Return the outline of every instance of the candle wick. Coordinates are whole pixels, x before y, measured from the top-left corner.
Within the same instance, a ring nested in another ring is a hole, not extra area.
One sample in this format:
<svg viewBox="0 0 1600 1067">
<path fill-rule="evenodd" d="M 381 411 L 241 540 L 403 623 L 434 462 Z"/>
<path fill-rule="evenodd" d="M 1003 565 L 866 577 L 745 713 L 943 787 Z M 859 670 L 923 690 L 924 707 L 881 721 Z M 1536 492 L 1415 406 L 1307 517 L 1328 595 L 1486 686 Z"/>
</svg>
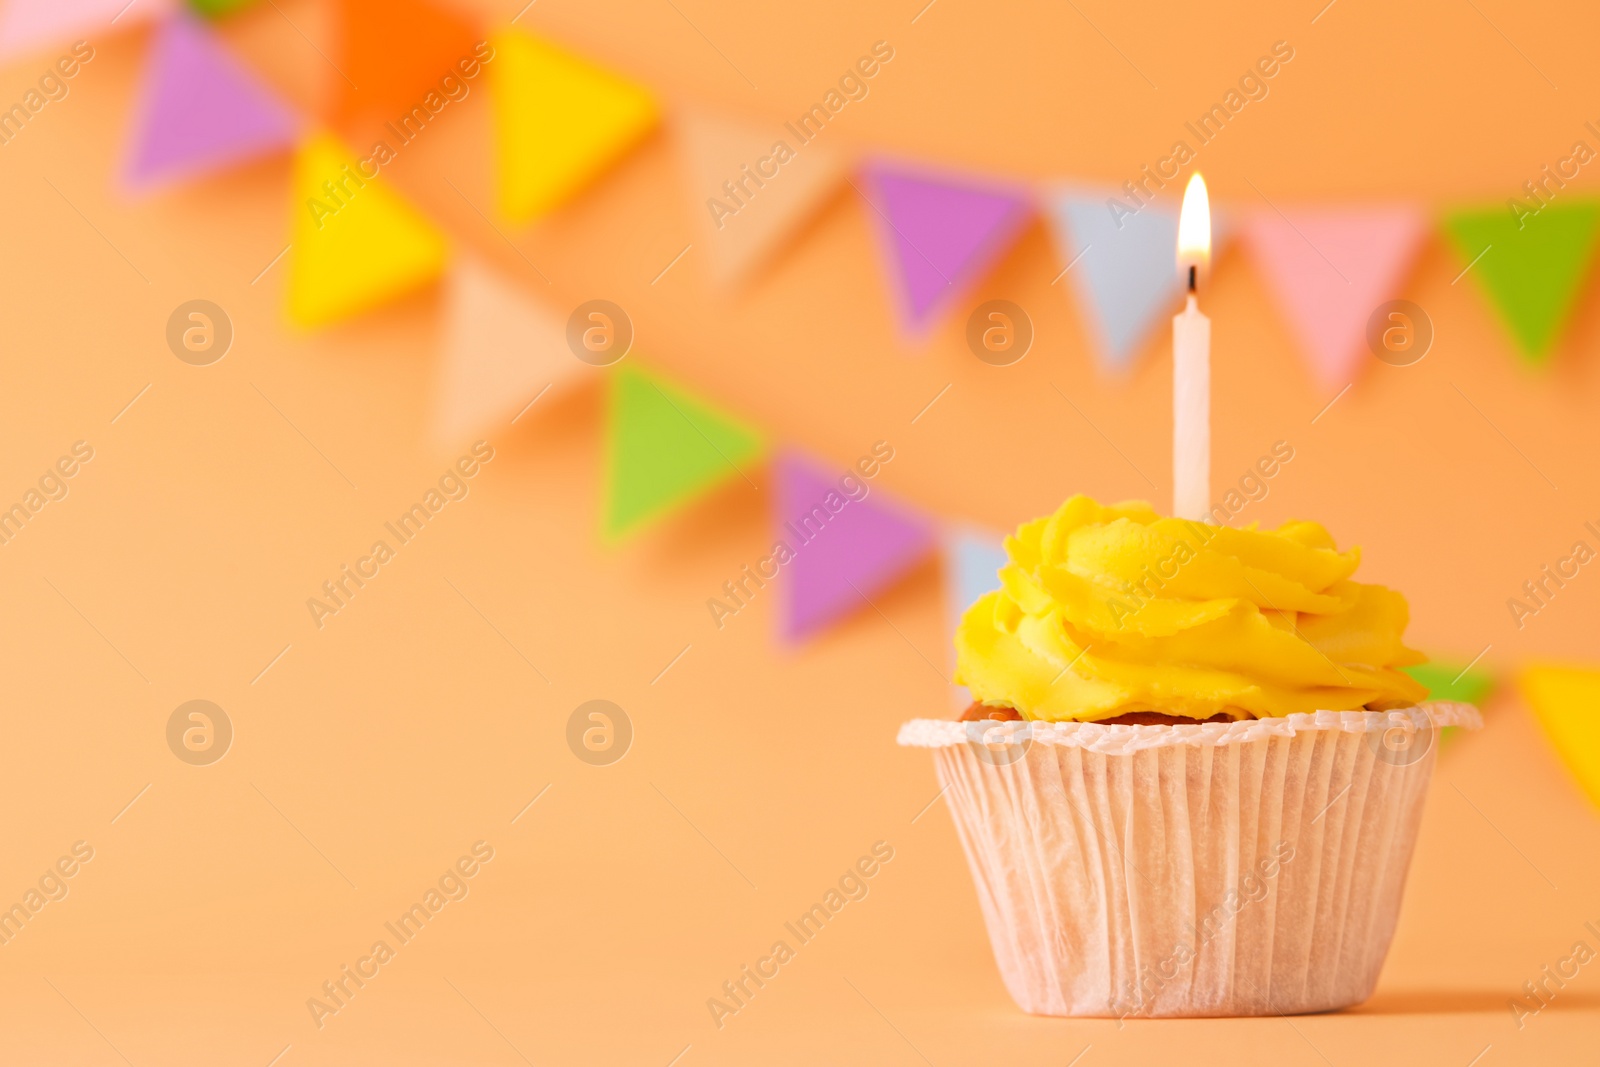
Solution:
<svg viewBox="0 0 1600 1067">
<path fill-rule="evenodd" d="M 1196 265 L 1191 264 L 1188 269 L 1188 292 L 1192 293 L 1196 293 L 1196 283 L 1197 269 Z"/>
</svg>

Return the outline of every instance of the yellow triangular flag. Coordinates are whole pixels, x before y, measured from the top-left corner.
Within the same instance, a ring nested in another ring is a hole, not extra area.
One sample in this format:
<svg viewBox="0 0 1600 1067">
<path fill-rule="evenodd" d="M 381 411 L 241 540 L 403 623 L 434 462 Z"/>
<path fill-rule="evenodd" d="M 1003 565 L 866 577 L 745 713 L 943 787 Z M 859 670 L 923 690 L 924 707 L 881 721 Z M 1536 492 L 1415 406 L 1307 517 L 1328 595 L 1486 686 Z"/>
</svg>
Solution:
<svg viewBox="0 0 1600 1067">
<path fill-rule="evenodd" d="M 290 267 L 288 312 L 292 321 L 301 326 L 319 326 L 366 311 L 431 281 L 443 271 L 447 255 L 446 238 L 387 184 L 383 174 L 365 177 L 377 164 L 360 163 L 332 136 L 320 133 L 301 146 L 294 168 L 293 252 Z"/>
<path fill-rule="evenodd" d="M 506 30 L 492 37 L 496 57 L 488 66 L 495 105 L 501 210 L 511 221 L 526 222 L 542 216 L 584 188 L 648 132 L 657 120 L 657 107 L 646 90 L 561 49 L 519 30 Z"/>
<path fill-rule="evenodd" d="M 1525 669 L 1521 678 L 1521 689 L 1549 737 L 1570 769 L 1594 802 L 1600 805 L 1600 671 L 1570 667 L 1538 666 Z"/>
</svg>

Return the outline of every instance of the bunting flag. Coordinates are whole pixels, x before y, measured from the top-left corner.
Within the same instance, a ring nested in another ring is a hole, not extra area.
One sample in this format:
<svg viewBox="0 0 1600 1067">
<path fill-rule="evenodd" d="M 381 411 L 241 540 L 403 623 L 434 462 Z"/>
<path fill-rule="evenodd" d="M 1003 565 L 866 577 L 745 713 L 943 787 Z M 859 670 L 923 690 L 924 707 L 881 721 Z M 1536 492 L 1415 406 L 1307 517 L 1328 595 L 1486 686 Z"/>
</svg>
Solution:
<svg viewBox="0 0 1600 1067">
<path fill-rule="evenodd" d="M 259 81 L 232 58 L 212 31 L 191 17 L 180 14 L 164 22 L 154 43 L 142 91 L 142 116 L 124 172 L 129 187 L 144 189 L 160 183 L 198 176 L 290 147 L 296 138 L 297 122 L 292 113 Z"/>
<path fill-rule="evenodd" d="M 378 118 L 395 121 L 416 107 L 426 108 L 425 98 L 431 92 L 439 97 L 440 81 L 448 74 L 462 81 L 466 74 L 457 64 L 468 63 L 474 71 L 483 54 L 476 51 L 480 39 L 472 26 L 446 8 L 421 0 L 338 0 L 339 42 L 330 117 L 340 124 L 356 118 Z"/>
<path fill-rule="evenodd" d="M 732 478 L 747 477 L 744 468 L 760 456 L 765 446 L 756 430 L 658 376 L 626 362 L 610 371 L 606 432 L 606 500 L 602 534 L 612 542 L 681 507 L 691 499 Z"/>
<path fill-rule="evenodd" d="M 967 527 L 958 527 L 945 533 L 943 541 L 950 631 L 953 635 L 967 609 L 984 594 L 999 589 L 1001 585 L 997 571 L 1008 562 L 1002 535 Z M 962 711 L 973 702 L 970 692 L 963 686 L 954 688 L 953 703 Z M 954 662 L 953 644 L 949 646 L 950 659 Z"/>
<path fill-rule="evenodd" d="M 789 557 L 778 556 L 787 577 L 782 630 L 786 638 L 798 641 L 841 617 L 869 605 L 871 596 L 886 588 L 921 562 L 935 545 L 932 524 L 908 510 L 885 500 L 852 470 L 829 471 L 790 452 L 776 460 L 776 537 L 791 550 Z"/>
<path fill-rule="evenodd" d="M 507 418 L 519 417 L 533 401 L 590 377 L 596 370 L 577 359 L 568 347 L 562 317 L 477 260 L 466 256 L 454 263 L 447 280 L 443 351 L 433 419 L 435 441 L 449 447 L 470 439 Z"/>
<path fill-rule="evenodd" d="M 1181 302 L 1184 289 L 1176 268 L 1177 211 L 1149 205 L 1133 215 L 1116 220 L 1106 206 L 1107 195 L 1061 189 L 1048 197 L 1049 217 L 1066 272 L 1086 309 L 1103 369 L 1116 372 L 1126 370 L 1148 341 L 1155 327 Z"/>
<path fill-rule="evenodd" d="M 1352 382 L 1368 352 L 1365 328 L 1375 308 L 1395 297 L 1414 264 L 1428 230 L 1424 214 L 1411 206 L 1394 205 L 1360 209 L 1300 210 L 1284 214 L 1273 211 L 1254 212 L 1245 222 L 1245 236 L 1268 285 L 1286 314 L 1321 386 L 1337 388 Z"/>
<path fill-rule="evenodd" d="M 1521 678 L 1521 688 L 1536 716 L 1565 762 L 1593 801 L 1600 805 L 1600 705 L 1600 671 L 1572 667 L 1537 666 L 1524 669 Z"/>
<path fill-rule="evenodd" d="M 1011 186 L 948 176 L 903 165 L 877 162 L 865 169 L 866 197 L 890 265 L 903 323 L 912 336 L 924 336 L 944 309 L 961 298 L 1001 257 L 1021 233 L 1031 214 L 1030 200 L 1023 190 Z"/>
<path fill-rule="evenodd" d="M 290 319 L 301 326 L 319 326 L 369 310 L 433 280 L 442 272 L 448 251 L 442 233 L 386 185 L 381 175 L 366 180 L 359 176 L 360 164 L 332 137 L 324 134 L 307 141 L 296 158 L 293 181 L 293 244 L 288 289 Z"/>
<path fill-rule="evenodd" d="M 1488 671 L 1450 662 L 1431 661 L 1427 663 L 1403 668 L 1405 672 L 1428 689 L 1428 700 L 1460 702 L 1479 706 L 1493 686 L 1493 677 Z"/>
<path fill-rule="evenodd" d="M 1591 260 L 1600 219 L 1600 201 L 1573 199 L 1545 205 L 1537 214 L 1517 216 L 1506 208 L 1460 211 L 1447 215 L 1442 224 L 1463 261 L 1499 311 L 1526 362 L 1536 365 L 1546 363 L 1574 306 Z"/>
<path fill-rule="evenodd" d="M 1481 707 L 1483 701 L 1493 687 L 1493 676 L 1484 670 L 1474 668 L 1469 664 L 1462 664 L 1445 661 L 1431 661 L 1427 663 L 1402 668 L 1410 677 L 1427 687 L 1427 700 L 1462 702 Z M 1460 727 L 1445 727 L 1440 732 L 1441 745 L 1452 741 L 1460 732 Z"/>
<path fill-rule="evenodd" d="M 31 52 L 70 46 L 77 39 L 85 39 L 91 47 L 99 44 L 108 33 L 126 29 L 173 10 L 176 0 L 140 0 L 130 6 L 127 0 L 0 0 L 0 63 Z"/>
<path fill-rule="evenodd" d="M 1181 305 L 1185 288 L 1175 260 L 1179 211 L 1148 204 L 1132 215 L 1125 210 L 1118 219 L 1106 205 L 1116 195 L 1113 190 L 1064 187 L 1047 194 L 1047 213 L 1063 267 L 1056 280 L 1068 275 L 1086 311 L 1101 368 L 1116 375 L 1125 372 Z M 1231 218 L 1224 208 L 1212 205 L 1212 259 L 1215 263 L 1232 235 Z"/>
<path fill-rule="evenodd" d="M 256 0 L 188 0 L 189 6 L 198 13 L 211 18 L 216 18 L 242 9 L 256 2 Z"/>
<path fill-rule="evenodd" d="M 655 125 L 658 110 L 647 90 L 544 41 L 515 29 L 494 36 L 495 59 L 488 66 L 496 113 L 500 209 L 507 218 L 523 224 L 544 215 L 579 192 L 638 142 Z"/>
<path fill-rule="evenodd" d="M 696 216 L 704 236 L 701 242 L 715 283 L 725 286 L 737 284 L 773 255 L 844 181 L 849 160 L 843 152 L 824 143 L 792 144 L 794 138 L 780 128 L 768 128 L 685 108 L 677 114 L 679 154 Z"/>
</svg>

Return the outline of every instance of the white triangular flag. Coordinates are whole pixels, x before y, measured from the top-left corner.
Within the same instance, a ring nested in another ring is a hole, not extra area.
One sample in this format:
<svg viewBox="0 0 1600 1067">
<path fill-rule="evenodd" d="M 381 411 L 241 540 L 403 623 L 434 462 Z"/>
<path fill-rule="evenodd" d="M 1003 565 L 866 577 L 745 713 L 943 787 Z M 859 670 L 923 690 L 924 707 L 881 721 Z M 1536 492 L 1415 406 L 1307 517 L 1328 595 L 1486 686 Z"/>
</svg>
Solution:
<svg viewBox="0 0 1600 1067">
<path fill-rule="evenodd" d="M 565 318 L 480 262 L 464 255 L 453 266 L 447 282 L 443 354 L 433 416 L 433 435 L 441 445 L 452 446 L 508 420 L 519 419 L 533 401 L 548 403 L 549 395 L 597 373 L 597 369 L 579 360 L 567 345 Z"/>
<path fill-rule="evenodd" d="M 781 125 L 768 127 L 686 109 L 678 111 L 676 122 L 684 180 L 703 236 L 695 243 L 704 250 L 713 280 L 720 285 L 736 284 L 773 256 L 844 182 L 849 159 L 842 150 L 815 140 L 803 142 Z"/>
</svg>

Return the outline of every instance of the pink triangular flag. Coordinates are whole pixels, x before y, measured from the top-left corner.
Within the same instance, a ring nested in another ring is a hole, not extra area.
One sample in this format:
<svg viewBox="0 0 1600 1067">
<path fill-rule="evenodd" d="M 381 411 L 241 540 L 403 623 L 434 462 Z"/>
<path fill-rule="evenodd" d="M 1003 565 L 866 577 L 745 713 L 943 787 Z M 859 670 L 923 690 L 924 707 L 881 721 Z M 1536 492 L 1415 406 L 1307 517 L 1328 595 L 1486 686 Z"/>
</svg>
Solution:
<svg viewBox="0 0 1600 1067">
<path fill-rule="evenodd" d="M 790 452 L 776 459 L 776 538 L 790 549 L 791 559 L 778 561 L 787 586 L 783 619 L 783 634 L 792 640 L 804 637 L 844 615 L 867 606 L 869 599 L 921 562 L 936 545 L 932 524 L 901 506 L 884 499 L 866 472 L 876 475 L 882 456 L 863 457 L 857 467 L 829 471 Z"/>
<path fill-rule="evenodd" d="M 520 420 L 535 400 L 549 401 L 547 394 L 599 371 L 580 361 L 567 346 L 565 319 L 486 266 L 467 256 L 453 264 L 447 284 L 443 350 L 433 416 L 434 439 L 449 448 L 507 419 Z"/>
<path fill-rule="evenodd" d="M 129 185 L 138 188 L 199 175 L 290 147 L 296 139 L 298 123 L 287 107 L 229 54 L 213 31 L 189 15 L 178 15 L 164 22 L 152 47 L 143 89 L 142 116 L 125 171 Z"/>
<path fill-rule="evenodd" d="M 1031 198 L 1019 187 L 879 162 L 867 167 L 865 196 L 892 267 L 904 322 L 913 335 L 927 331 L 942 310 L 959 298 L 994 265 L 1020 234 L 1031 215 Z"/>
<path fill-rule="evenodd" d="M 1295 328 L 1321 385 L 1335 388 L 1352 381 L 1367 350 L 1366 331 L 1369 318 L 1380 304 L 1394 297 L 1412 267 L 1427 231 L 1424 213 L 1410 206 L 1390 205 L 1375 208 L 1255 212 L 1246 222 L 1244 234 L 1268 282 Z"/>
<path fill-rule="evenodd" d="M 845 152 L 820 142 L 795 146 L 796 139 L 780 126 L 767 127 L 685 108 L 677 116 L 681 161 L 693 208 L 703 232 L 702 242 L 714 281 L 723 286 L 737 283 L 766 262 L 843 182 L 848 163 Z"/>
<path fill-rule="evenodd" d="M 77 38 L 84 38 L 90 49 L 108 34 L 129 28 L 144 20 L 167 13 L 175 7 L 174 0 L 77 0 L 0 0 L 0 62 L 25 54 L 54 47 L 66 48 Z"/>
</svg>

